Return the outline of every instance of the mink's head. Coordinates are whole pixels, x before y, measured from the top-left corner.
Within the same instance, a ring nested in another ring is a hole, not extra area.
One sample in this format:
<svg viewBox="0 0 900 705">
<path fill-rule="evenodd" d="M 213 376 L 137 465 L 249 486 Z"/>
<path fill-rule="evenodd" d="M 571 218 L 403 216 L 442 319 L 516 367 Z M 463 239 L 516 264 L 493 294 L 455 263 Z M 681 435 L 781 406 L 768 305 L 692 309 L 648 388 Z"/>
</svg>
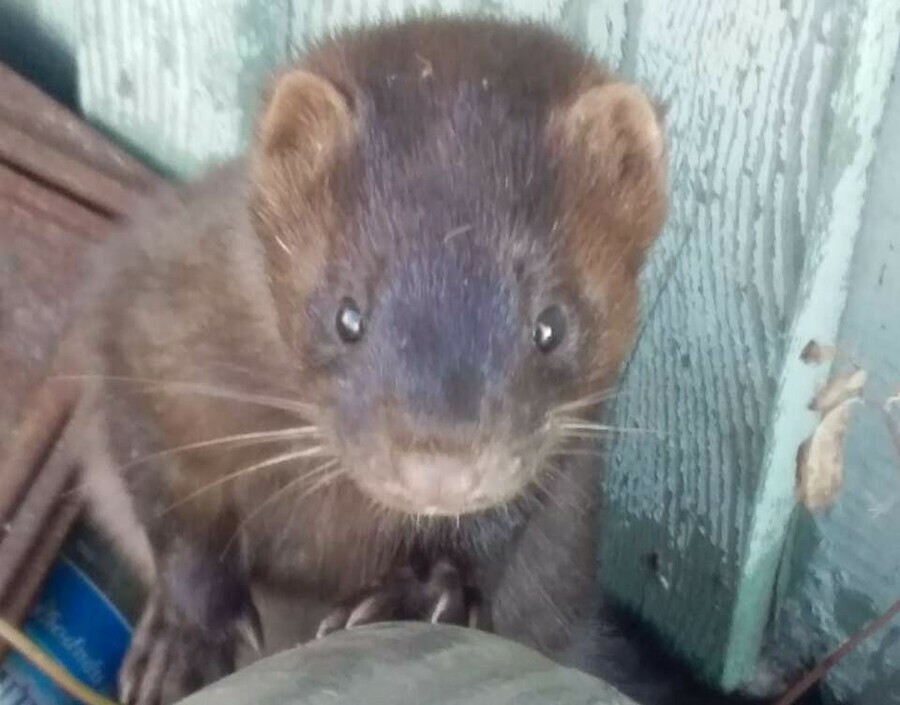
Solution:
<svg viewBox="0 0 900 705">
<path fill-rule="evenodd" d="M 412 25 L 364 35 L 320 48 L 303 66 L 286 72 L 276 83 L 263 112 L 252 160 L 255 223 L 266 248 L 281 330 L 310 400 L 322 410 L 317 418 L 346 474 L 379 503 L 410 513 L 461 514 L 506 502 L 537 480 L 601 392 L 609 387 L 632 339 L 636 306 L 636 276 L 645 252 L 661 226 L 665 207 L 664 150 L 657 113 L 640 90 L 613 79 L 566 43 L 543 31 L 474 23 L 443 26 Z"/>
</svg>

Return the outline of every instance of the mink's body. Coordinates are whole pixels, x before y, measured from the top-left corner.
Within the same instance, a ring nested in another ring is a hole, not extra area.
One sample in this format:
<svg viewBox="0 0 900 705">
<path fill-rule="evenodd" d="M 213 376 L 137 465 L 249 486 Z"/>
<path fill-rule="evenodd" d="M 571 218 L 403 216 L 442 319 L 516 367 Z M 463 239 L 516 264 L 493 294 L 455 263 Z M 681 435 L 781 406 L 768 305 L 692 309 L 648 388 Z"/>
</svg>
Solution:
<svg viewBox="0 0 900 705">
<path fill-rule="evenodd" d="M 662 223 L 665 206 L 663 145 L 656 113 L 640 91 L 620 82 L 567 42 L 532 25 L 450 20 L 406 23 L 347 35 L 322 44 L 273 82 L 250 154 L 176 193 L 149 202 L 101 258 L 84 325 L 91 388 L 92 432 L 108 456 L 87 464 L 85 488 L 98 516 L 125 544 L 152 584 L 152 598 L 122 674 L 123 700 L 143 704 L 170 700 L 232 669 L 236 639 L 258 639 L 258 619 L 248 587 L 255 581 L 274 582 L 330 600 L 337 606 L 320 631 L 387 617 L 482 624 L 576 666 L 591 660 L 589 629 L 595 610 L 596 457 L 578 452 L 593 429 L 589 418 L 611 385 L 634 332 L 637 268 Z"/>
</svg>

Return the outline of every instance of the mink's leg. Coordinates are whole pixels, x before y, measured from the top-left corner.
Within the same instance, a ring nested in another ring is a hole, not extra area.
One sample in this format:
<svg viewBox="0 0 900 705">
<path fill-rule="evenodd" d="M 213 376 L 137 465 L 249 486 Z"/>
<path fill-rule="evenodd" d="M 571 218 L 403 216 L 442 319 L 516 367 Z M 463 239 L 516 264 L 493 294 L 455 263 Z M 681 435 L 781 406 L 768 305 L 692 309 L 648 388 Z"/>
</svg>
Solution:
<svg viewBox="0 0 900 705">
<path fill-rule="evenodd" d="M 158 582 L 149 599 L 120 673 L 119 685 L 121 701 L 127 705 L 161 705 L 174 702 L 233 671 L 237 647 L 241 640 L 259 651 L 262 638 L 259 617 L 251 598 L 248 583 L 231 562 L 219 560 L 220 556 L 185 543 L 175 542 L 159 559 Z"/>
<path fill-rule="evenodd" d="M 549 477 L 542 488 L 543 493 L 521 531 L 504 551 L 505 559 L 483 565 L 482 570 L 489 575 L 492 588 L 488 596 L 495 632 L 536 649 L 566 665 L 589 671 L 594 658 L 593 629 L 594 616 L 600 599 L 596 576 L 597 566 L 595 550 L 597 529 L 595 498 L 595 475 L 590 465 L 571 462 Z"/>
<path fill-rule="evenodd" d="M 242 642 L 258 649 L 262 640 L 259 616 L 251 597 L 249 560 L 243 543 L 233 540 L 241 521 L 226 492 L 216 491 L 215 480 L 227 471 L 228 456 L 160 454 L 160 449 L 176 447 L 184 441 L 161 437 L 148 419 L 141 395 L 109 394 L 105 396 L 102 416 L 98 416 L 98 446 L 105 446 L 107 458 L 97 453 L 86 476 L 90 481 L 94 517 L 113 535 L 127 525 L 128 533 L 140 533 L 141 542 L 118 542 L 127 552 L 132 544 L 141 547 L 149 565 L 141 570 L 149 588 L 149 598 L 119 673 L 119 698 L 126 705 L 162 705 L 176 701 L 234 670 L 238 646 Z M 131 516 L 130 522 L 108 522 L 108 518 Z"/>
<path fill-rule="evenodd" d="M 486 599 L 489 603 L 495 632 L 536 648 L 562 664 L 597 675 L 637 702 L 656 705 L 696 701 L 687 697 L 689 680 L 675 674 L 670 663 L 647 650 L 644 636 L 604 604 L 596 577 L 597 508 L 594 469 L 573 463 L 546 485 L 547 494 L 542 508 L 532 516 L 502 565 L 497 586 Z"/>
</svg>

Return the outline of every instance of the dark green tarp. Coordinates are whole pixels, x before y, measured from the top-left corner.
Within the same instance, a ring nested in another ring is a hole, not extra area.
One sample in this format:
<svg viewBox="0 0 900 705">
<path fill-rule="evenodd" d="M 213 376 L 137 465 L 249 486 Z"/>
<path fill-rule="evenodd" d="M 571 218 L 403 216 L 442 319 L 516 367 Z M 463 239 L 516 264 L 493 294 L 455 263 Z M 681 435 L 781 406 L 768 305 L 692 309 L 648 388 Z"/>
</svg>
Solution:
<svg viewBox="0 0 900 705">
<path fill-rule="evenodd" d="M 557 665 L 536 652 L 506 640 L 474 630 L 418 623 L 374 625 L 333 634 L 322 640 L 264 659 L 186 699 L 181 705 L 438 705 L 534 705 L 552 702 L 561 705 L 634 705 L 631 701 L 597 679 Z"/>
</svg>

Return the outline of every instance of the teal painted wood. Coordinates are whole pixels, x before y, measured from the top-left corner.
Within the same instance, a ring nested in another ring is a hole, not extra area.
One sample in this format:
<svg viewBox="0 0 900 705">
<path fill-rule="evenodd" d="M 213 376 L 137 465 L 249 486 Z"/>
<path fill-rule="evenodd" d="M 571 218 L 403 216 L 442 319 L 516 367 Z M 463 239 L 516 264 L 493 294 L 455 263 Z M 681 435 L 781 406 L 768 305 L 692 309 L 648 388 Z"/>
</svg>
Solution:
<svg viewBox="0 0 900 705">
<path fill-rule="evenodd" d="M 891 76 L 900 43 L 900 2 L 890 1 L 848 3 L 843 21 L 843 55 L 829 99 L 831 110 L 821 124 L 820 143 L 824 155 L 819 167 L 818 197 L 812 206 L 809 233 L 804 235 L 806 254 L 777 397 L 774 405 L 747 544 L 741 565 L 741 583 L 736 597 L 722 679 L 725 684 L 735 683 L 750 670 L 757 656 L 762 626 L 758 616 L 768 613 L 773 582 L 794 500 L 794 471 L 798 449 L 816 420 L 806 406 L 828 371 L 803 364 L 799 355 L 809 340 L 836 342 L 849 290 L 849 271 L 860 226 L 867 185 L 867 174 L 873 158 Z"/>
<path fill-rule="evenodd" d="M 0 60 L 31 81 L 58 100 L 73 108 L 77 100 L 77 73 L 74 55 L 75 39 L 76 0 L 0 0 Z"/>
<path fill-rule="evenodd" d="M 900 445 L 900 403 L 893 404 L 891 418 L 897 437 L 893 438 L 881 411 L 885 398 L 900 391 L 900 223 L 898 183 L 900 176 L 900 59 L 898 55 L 891 91 L 868 189 L 859 243 L 850 274 L 851 285 L 837 345 L 870 373 L 865 396 L 873 403 L 856 409 L 845 444 L 844 485 L 834 505 L 821 516 L 801 513 L 790 552 L 785 561 L 784 588 L 768 642 L 769 669 L 787 671 L 819 659 L 900 597 Z M 900 704 L 900 618 L 848 655 L 826 680 L 832 694 L 840 702 Z"/>
<path fill-rule="evenodd" d="M 260 90 L 272 67 L 282 61 L 288 52 L 288 0 L 79 0 L 77 22 L 81 106 L 88 118 L 159 167 L 178 176 L 190 176 L 210 163 L 229 157 L 247 140 Z"/>
<path fill-rule="evenodd" d="M 618 425 L 654 428 L 662 437 L 626 435 L 613 443 L 606 480 L 607 507 L 601 563 L 606 585 L 617 598 L 640 613 L 707 678 L 730 690 L 751 676 L 762 638 L 781 550 L 794 505 L 793 487 L 796 452 L 815 422 L 806 406 L 826 371 L 800 364 L 799 353 L 809 339 L 834 342 L 847 290 L 846 276 L 859 223 L 868 168 L 900 32 L 897 2 L 728 2 L 700 0 L 680 3 L 646 2 L 640 19 L 636 70 L 670 102 L 672 213 L 666 234 L 646 275 L 651 307 L 643 337 L 623 381 L 616 416 Z"/>
</svg>

